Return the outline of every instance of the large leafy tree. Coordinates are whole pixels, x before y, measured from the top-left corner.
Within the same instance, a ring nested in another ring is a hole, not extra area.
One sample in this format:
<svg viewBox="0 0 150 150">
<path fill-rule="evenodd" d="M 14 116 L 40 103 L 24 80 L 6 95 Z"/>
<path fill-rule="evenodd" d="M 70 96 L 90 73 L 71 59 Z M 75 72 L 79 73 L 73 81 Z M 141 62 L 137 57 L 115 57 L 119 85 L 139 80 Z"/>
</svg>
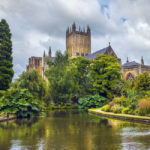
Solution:
<svg viewBox="0 0 150 150">
<path fill-rule="evenodd" d="M 46 75 L 49 81 L 50 88 L 50 92 L 54 103 L 57 104 L 64 104 L 68 103 L 69 104 L 74 96 L 77 88 L 78 88 L 76 83 L 75 81 L 74 72 L 75 72 L 73 67 L 69 67 L 69 62 L 68 55 L 67 53 L 63 54 L 59 51 L 58 52 L 57 50 L 55 59 L 56 60 L 49 62 L 50 67 L 49 68 L 46 72 Z"/>
<path fill-rule="evenodd" d="M 12 79 L 14 73 L 12 67 L 13 67 L 12 60 L 12 46 L 11 35 L 8 23 L 7 24 L 6 20 L 2 19 L 0 22 L 0 90 L 5 90 L 9 88 L 9 84 L 11 83 Z"/>
<path fill-rule="evenodd" d="M 150 90 L 150 74 L 149 76 L 146 72 L 144 73 L 143 73 L 137 76 L 134 81 L 133 84 L 133 89 L 138 91 L 142 91 L 146 90 L 144 91 Z"/>
<path fill-rule="evenodd" d="M 121 68 L 118 62 L 118 59 L 114 57 L 106 55 L 98 55 L 96 59 L 92 61 L 90 74 L 91 80 L 93 84 L 92 90 L 93 92 L 108 98 L 112 98 L 114 93 L 114 89 L 113 91 L 114 86 L 118 84 L 118 80 L 119 82 L 121 79 L 121 74 L 120 70 Z"/>
<path fill-rule="evenodd" d="M 83 95 L 89 94 L 90 91 L 89 90 L 90 86 L 91 88 L 91 83 L 89 75 L 90 69 L 90 65 L 91 61 L 87 59 L 86 59 L 83 57 L 78 57 L 71 59 L 69 63 L 69 67 L 72 68 L 72 69 L 74 73 L 74 75 L 75 81 L 78 86 L 78 88 L 76 92 L 76 98 L 78 98 L 82 96 L 83 98 Z"/>
<path fill-rule="evenodd" d="M 12 82 L 12 87 L 16 88 L 27 89 L 28 89 L 31 94 L 36 98 L 42 100 L 40 99 L 44 99 L 47 94 L 47 87 L 46 80 L 45 82 L 36 70 L 34 70 L 30 72 L 25 72 L 21 74 L 19 78 L 13 83 Z"/>
</svg>

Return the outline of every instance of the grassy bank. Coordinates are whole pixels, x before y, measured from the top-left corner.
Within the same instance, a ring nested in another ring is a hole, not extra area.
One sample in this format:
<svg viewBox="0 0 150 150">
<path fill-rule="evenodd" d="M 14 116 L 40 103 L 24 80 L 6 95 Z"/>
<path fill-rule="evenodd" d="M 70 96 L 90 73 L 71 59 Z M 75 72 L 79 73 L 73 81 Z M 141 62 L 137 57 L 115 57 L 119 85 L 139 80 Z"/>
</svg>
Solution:
<svg viewBox="0 0 150 150">
<path fill-rule="evenodd" d="M 107 112 L 101 111 L 102 110 L 98 108 L 96 109 L 89 109 L 88 112 L 94 114 L 101 116 L 112 118 L 122 120 L 127 120 L 128 121 L 141 123 L 150 124 L 150 117 L 140 116 L 125 114 L 116 114 L 111 112 Z"/>
</svg>

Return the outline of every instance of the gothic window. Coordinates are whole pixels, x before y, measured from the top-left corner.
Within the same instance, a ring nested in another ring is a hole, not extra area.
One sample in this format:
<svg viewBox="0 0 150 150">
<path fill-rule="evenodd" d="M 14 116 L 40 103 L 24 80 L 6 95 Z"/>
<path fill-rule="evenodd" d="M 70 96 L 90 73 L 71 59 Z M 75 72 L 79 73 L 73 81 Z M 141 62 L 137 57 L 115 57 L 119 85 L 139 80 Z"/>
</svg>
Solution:
<svg viewBox="0 0 150 150">
<path fill-rule="evenodd" d="M 84 53 L 81 53 L 81 56 L 84 56 Z"/>
<path fill-rule="evenodd" d="M 130 72 L 127 76 L 127 81 L 132 82 L 134 81 L 134 77 Z"/>
</svg>

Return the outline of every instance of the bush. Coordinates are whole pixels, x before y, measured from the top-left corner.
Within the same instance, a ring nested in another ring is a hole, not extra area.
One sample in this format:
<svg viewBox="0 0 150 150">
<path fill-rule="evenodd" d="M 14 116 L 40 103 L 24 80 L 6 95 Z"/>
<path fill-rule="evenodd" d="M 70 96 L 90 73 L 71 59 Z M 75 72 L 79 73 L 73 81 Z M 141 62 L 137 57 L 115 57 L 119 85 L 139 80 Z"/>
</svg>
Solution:
<svg viewBox="0 0 150 150">
<path fill-rule="evenodd" d="M 122 97 L 116 98 L 113 99 L 113 102 L 120 105 L 125 107 L 129 105 L 129 99 L 124 97 L 123 95 Z"/>
<path fill-rule="evenodd" d="M 5 91 L 1 90 L 0 91 L 0 98 L 4 95 Z"/>
<path fill-rule="evenodd" d="M 38 101 L 27 91 L 29 90 L 23 89 L 11 89 L 7 91 L 6 91 L 2 97 L 0 99 L 0 113 L 3 114 L 16 114 L 18 118 L 19 117 L 29 117 L 34 115 L 34 114 L 39 112 L 39 106 Z"/>
<path fill-rule="evenodd" d="M 88 95 L 84 97 L 79 99 L 78 103 L 78 107 L 79 109 L 83 109 L 96 108 L 101 107 L 108 103 L 108 99 L 104 97 L 97 95 Z"/>
<path fill-rule="evenodd" d="M 122 110 L 122 114 L 130 114 L 130 110 L 129 107 L 124 108 Z"/>
<path fill-rule="evenodd" d="M 106 104 L 108 105 L 104 105 L 101 109 L 101 110 L 106 112 L 110 112 L 110 107 L 111 109 L 110 105 Z"/>
<path fill-rule="evenodd" d="M 119 104 L 115 104 L 115 105 L 111 107 L 111 111 L 115 113 L 121 113 L 124 107 L 120 106 Z"/>
<path fill-rule="evenodd" d="M 138 105 L 138 108 L 135 110 L 135 114 L 138 115 L 145 115 L 143 116 L 148 115 L 149 117 L 150 113 L 150 100 L 145 100 L 141 101 Z"/>
</svg>

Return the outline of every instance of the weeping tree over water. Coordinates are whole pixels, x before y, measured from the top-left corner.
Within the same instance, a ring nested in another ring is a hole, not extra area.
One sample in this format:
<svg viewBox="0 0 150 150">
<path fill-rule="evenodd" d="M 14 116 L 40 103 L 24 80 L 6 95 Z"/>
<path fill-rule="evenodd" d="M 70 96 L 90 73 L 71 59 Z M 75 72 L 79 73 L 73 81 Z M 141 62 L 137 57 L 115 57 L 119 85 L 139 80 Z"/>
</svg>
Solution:
<svg viewBox="0 0 150 150">
<path fill-rule="evenodd" d="M 12 79 L 14 73 L 12 67 L 13 67 L 12 60 L 12 46 L 11 35 L 8 23 L 7 24 L 6 20 L 2 19 L 0 22 L 0 90 L 5 90 L 9 88 L 9 84 L 11 83 Z"/>
</svg>

